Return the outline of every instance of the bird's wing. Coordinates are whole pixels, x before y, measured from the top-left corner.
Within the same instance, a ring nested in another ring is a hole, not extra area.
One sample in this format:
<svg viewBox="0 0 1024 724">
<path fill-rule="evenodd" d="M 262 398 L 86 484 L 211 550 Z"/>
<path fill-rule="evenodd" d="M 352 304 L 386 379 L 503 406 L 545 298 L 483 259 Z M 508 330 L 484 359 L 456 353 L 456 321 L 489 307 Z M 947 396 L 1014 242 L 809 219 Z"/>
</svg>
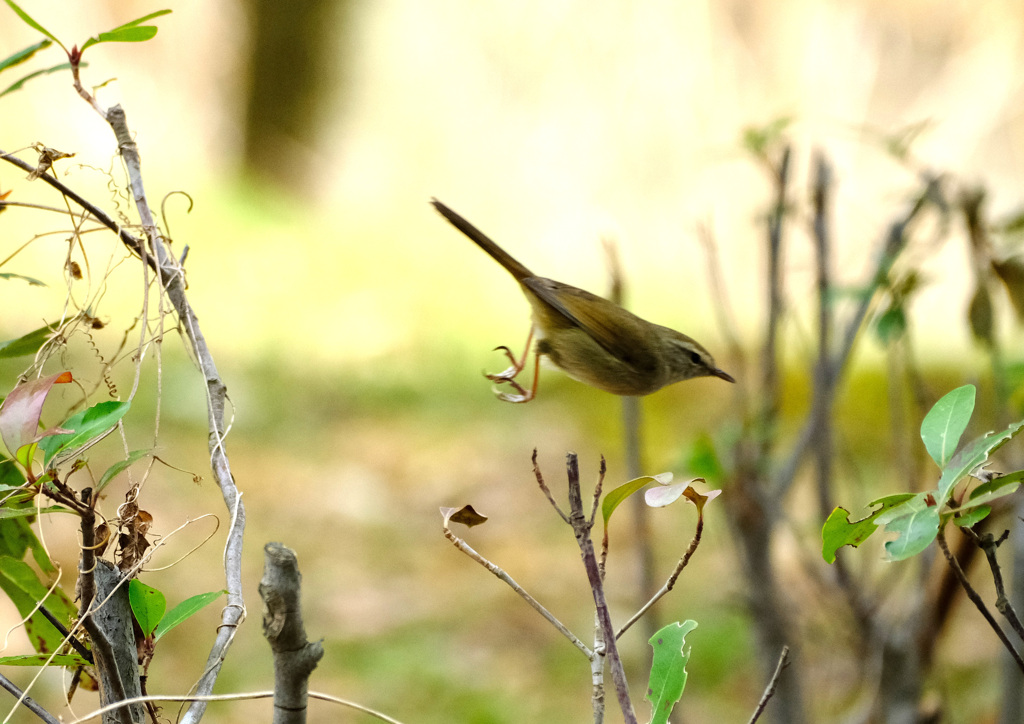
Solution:
<svg viewBox="0 0 1024 724">
<path fill-rule="evenodd" d="M 639 371 L 652 370 L 658 366 L 658 360 L 649 338 L 652 325 L 611 302 L 591 293 L 573 286 L 542 277 L 527 277 L 519 281 L 543 302 L 547 309 L 536 309 L 539 314 L 549 310 L 548 324 L 564 326 L 574 325 L 582 329 L 614 357 Z"/>
</svg>

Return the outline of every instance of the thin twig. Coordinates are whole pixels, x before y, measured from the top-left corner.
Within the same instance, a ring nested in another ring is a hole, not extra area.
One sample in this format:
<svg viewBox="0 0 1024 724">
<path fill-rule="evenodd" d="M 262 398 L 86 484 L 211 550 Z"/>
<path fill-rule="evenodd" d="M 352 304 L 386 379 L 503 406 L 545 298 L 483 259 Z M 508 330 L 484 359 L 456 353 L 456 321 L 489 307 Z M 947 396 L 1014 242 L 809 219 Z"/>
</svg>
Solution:
<svg viewBox="0 0 1024 724">
<path fill-rule="evenodd" d="M 48 724 L 60 724 L 60 721 L 54 717 L 30 697 L 26 695 L 20 688 L 0 673 L 0 688 L 2 688 L 17 698 L 23 706 L 33 713 L 40 719 Z"/>
<path fill-rule="evenodd" d="M 144 253 L 144 247 L 142 241 L 137 237 L 121 227 L 121 225 L 104 211 L 87 200 L 55 177 L 49 174 L 42 174 L 38 178 L 57 190 L 63 195 L 69 198 L 92 215 L 99 222 L 118 235 L 122 242 L 132 251 L 141 257 Z M 24 170 L 31 172 L 35 167 L 19 158 L 0 150 L 0 158 Z M 148 258 L 147 263 L 152 269 L 157 270 L 155 260 Z"/>
<path fill-rule="evenodd" d="M 591 514 L 587 521 L 587 525 L 589 529 L 593 528 L 600 505 L 602 490 L 607 468 L 606 460 L 601 454 L 598 479 L 593 492 L 593 500 Z"/>
<path fill-rule="evenodd" d="M 538 458 L 538 452 L 535 447 L 532 455 L 533 471 L 539 486 L 553 508 L 560 516 L 564 522 L 571 525 L 569 518 L 559 506 L 554 499 L 552 494 L 544 479 L 539 467 Z"/>
<path fill-rule="evenodd" d="M 675 568 L 661 588 L 620 628 L 616 635 L 617 640 L 658 601 L 671 590 L 682 571 L 686 566 L 700 543 L 703 527 L 703 515 L 699 512 L 697 525 L 694 536 L 683 556 L 678 562 Z"/>
<path fill-rule="evenodd" d="M 57 630 L 68 644 L 81 656 L 90 663 L 93 663 L 93 657 L 91 651 L 82 644 L 63 624 L 45 605 L 40 605 L 38 610 Z"/>
<path fill-rule="evenodd" d="M 505 583 L 539 613 L 588 658 L 592 658 L 594 654 L 592 650 L 576 636 L 505 571 L 499 566 L 485 558 L 463 540 L 454 534 L 445 523 L 444 528 L 444 536 L 459 550 L 481 565 Z"/>
<path fill-rule="evenodd" d="M 945 539 L 944 532 L 940 527 L 937 537 L 938 544 L 968 597 L 972 601 L 995 632 L 997 636 L 1009 652 L 1023 673 L 1024 671 L 1024 661 L 1014 647 L 990 612 L 982 599 L 969 582 L 957 559 L 952 554 Z"/>
<path fill-rule="evenodd" d="M 769 701 L 774 694 L 782 673 L 789 664 L 788 658 L 789 654 L 789 646 L 783 646 L 776 668 L 748 724 L 756 724 L 761 715 L 764 711 Z"/>
<path fill-rule="evenodd" d="M 997 550 L 1000 544 L 1008 538 L 1009 531 L 1005 530 L 998 540 L 990 533 L 978 534 L 971 528 L 961 528 L 963 533 L 974 540 L 977 545 L 984 551 L 992 573 L 997 596 L 995 605 L 997 609 L 1007 620 L 1011 627 L 1022 641 L 1024 641 L 1024 627 L 1006 591 L 1000 565 L 997 559 Z"/>
</svg>

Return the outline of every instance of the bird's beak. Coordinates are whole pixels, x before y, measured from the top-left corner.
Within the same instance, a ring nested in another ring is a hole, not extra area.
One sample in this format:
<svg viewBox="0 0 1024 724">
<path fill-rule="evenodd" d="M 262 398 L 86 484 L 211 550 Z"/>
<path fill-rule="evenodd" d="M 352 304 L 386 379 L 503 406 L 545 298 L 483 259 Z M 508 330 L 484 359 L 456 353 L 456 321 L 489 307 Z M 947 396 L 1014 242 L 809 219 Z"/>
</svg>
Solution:
<svg viewBox="0 0 1024 724">
<path fill-rule="evenodd" d="M 711 371 L 711 375 L 722 379 L 726 381 L 734 384 L 736 380 L 730 375 L 724 371 L 717 368 Z"/>
</svg>

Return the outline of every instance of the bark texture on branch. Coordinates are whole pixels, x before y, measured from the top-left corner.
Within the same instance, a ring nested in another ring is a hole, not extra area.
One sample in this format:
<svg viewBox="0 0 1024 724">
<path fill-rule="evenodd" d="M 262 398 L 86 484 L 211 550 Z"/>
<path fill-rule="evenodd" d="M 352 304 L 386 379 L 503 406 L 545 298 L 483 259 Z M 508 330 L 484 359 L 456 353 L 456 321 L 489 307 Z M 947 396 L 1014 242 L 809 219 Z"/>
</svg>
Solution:
<svg viewBox="0 0 1024 724">
<path fill-rule="evenodd" d="M 308 697 L 308 678 L 324 654 L 322 642 L 308 642 L 301 612 L 301 577 L 294 552 L 280 543 L 268 543 L 265 547 L 265 572 L 259 586 L 259 592 L 264 604 L 263 615 L 263 630 L 273 652 L 275 675 L 274 724 L 301 724 L 305 722 Z"/>
</svg>

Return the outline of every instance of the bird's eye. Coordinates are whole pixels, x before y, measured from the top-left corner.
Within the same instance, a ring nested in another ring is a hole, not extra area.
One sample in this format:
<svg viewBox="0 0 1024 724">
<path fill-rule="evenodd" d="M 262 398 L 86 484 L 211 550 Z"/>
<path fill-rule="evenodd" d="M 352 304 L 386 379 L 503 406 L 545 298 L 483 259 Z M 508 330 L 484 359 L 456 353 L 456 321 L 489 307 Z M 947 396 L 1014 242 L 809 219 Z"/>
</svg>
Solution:
<svg viewBox="0 0 1024 724">
<path fill-rule="evenodd" d="M 692 350 L 688 350 L 687 353 L 690 360 L 694 365 L 700 365 L 704 362 L 701 357 L 697 352 Z"/>
</svg>

